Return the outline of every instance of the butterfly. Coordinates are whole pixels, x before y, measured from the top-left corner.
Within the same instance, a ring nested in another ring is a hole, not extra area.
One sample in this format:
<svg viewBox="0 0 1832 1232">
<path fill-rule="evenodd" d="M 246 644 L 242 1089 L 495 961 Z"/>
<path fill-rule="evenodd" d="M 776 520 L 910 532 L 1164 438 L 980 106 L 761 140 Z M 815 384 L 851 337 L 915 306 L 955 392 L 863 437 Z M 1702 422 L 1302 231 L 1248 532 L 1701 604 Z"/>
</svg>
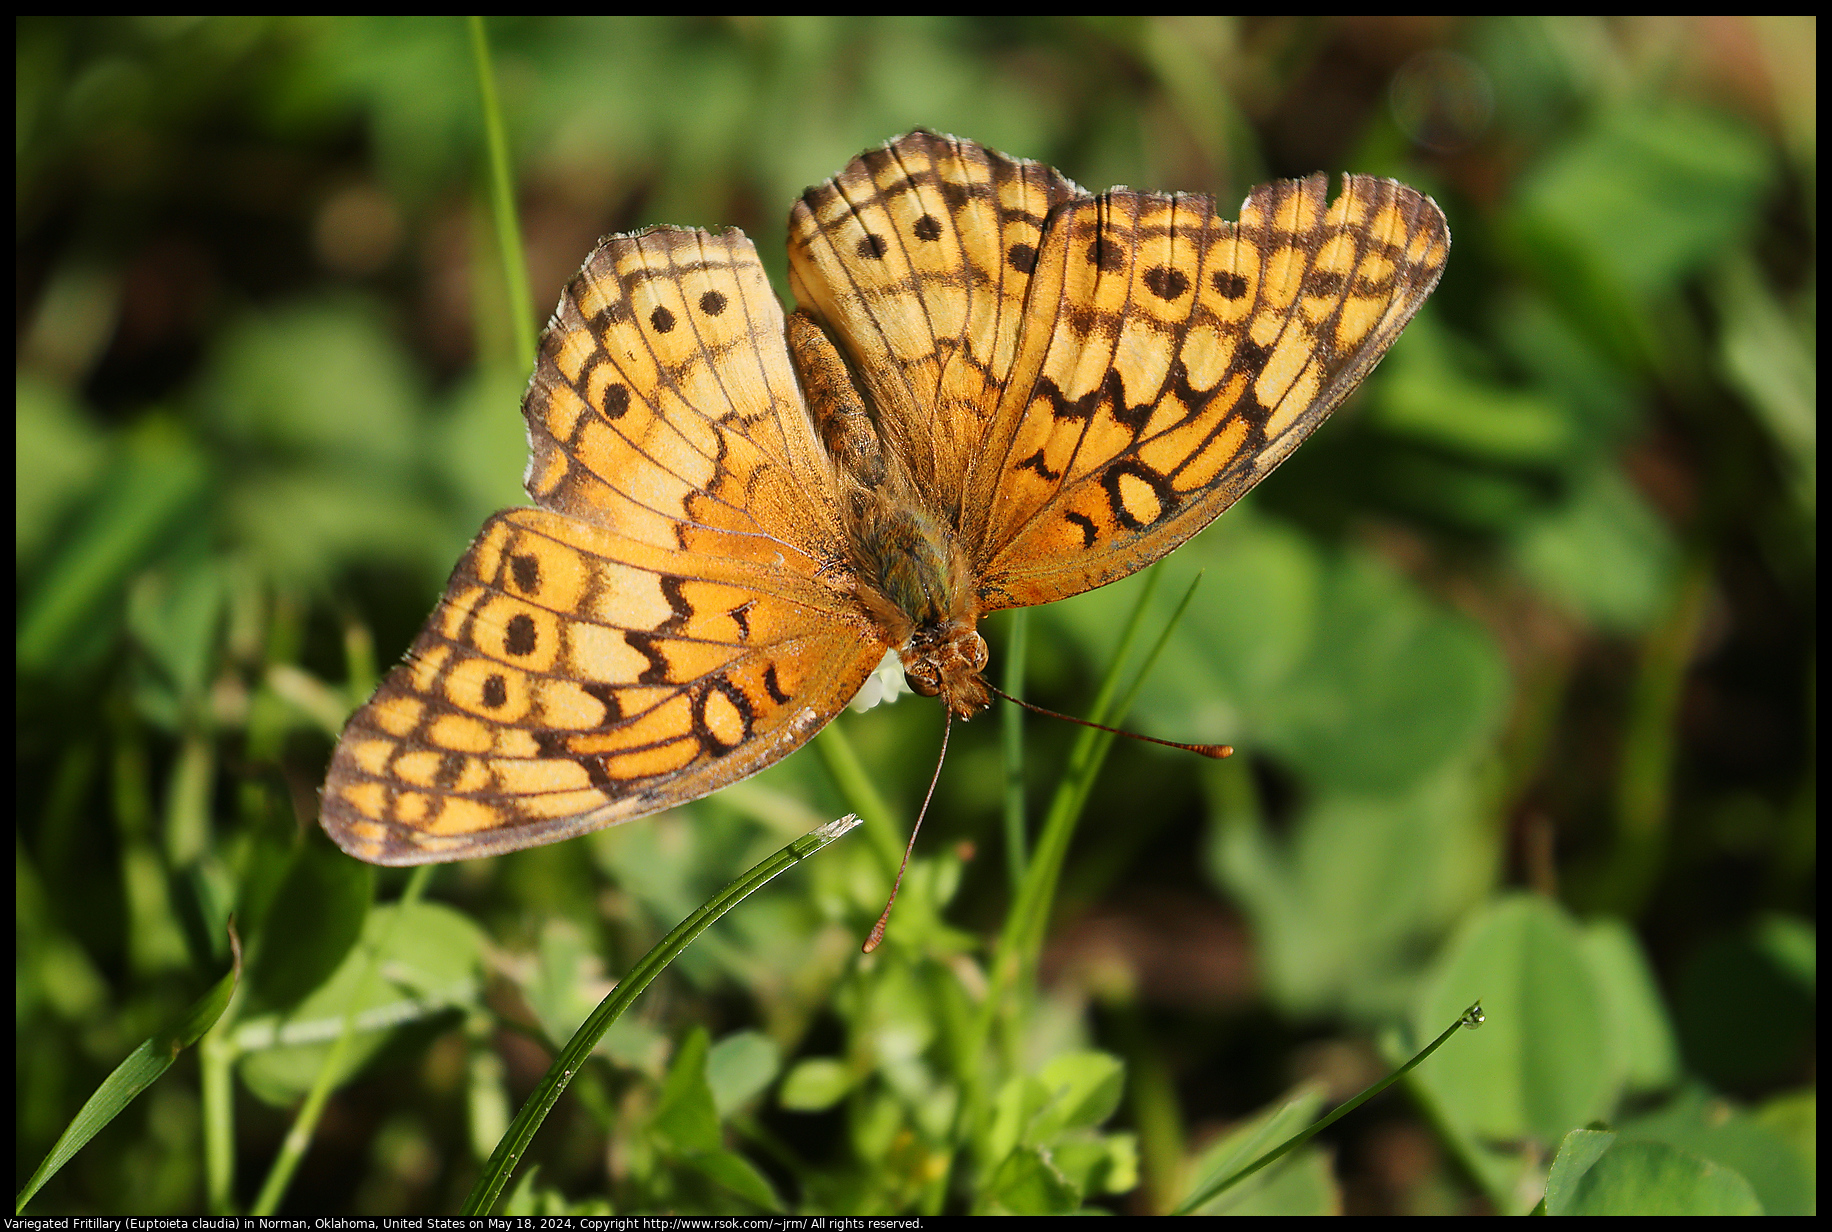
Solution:
<svg viewBox="0 0 1832 1232">
<path fill-rule="evenodd" d="M 1332 203 L 1325 175 L 1258 186 L 1229 223 L 1206 196 L 1114 190 L 1093 196 L 1052 168 L 922 129 L 866 152 L 794 205 L 789 226 L 790 283 L 798 308 L 785 316 L 744 233 L 659 227 L 603 240 L 568 286 L 544 334 L 523 406 L 531 449 L 524 483 L 533 506 L 500 511 L 483 525 L 409 653 L 346 724 L 322 788 L 321 824 L 346 853 L 387 866 L 480 857 L 556 841 L 696 799 L 772 765 L 811 739 L 894 651 L 910 686 L 964 720 L 988 705 L 983 615 L 1065 598 L 1136 573 L 1198 532 L 1288 456 L 1373 368 L 1436 285 L 1450 248 L 1445 218 L 1431 198 L 1391 180 L 1349 175 Z"/>
</svg>

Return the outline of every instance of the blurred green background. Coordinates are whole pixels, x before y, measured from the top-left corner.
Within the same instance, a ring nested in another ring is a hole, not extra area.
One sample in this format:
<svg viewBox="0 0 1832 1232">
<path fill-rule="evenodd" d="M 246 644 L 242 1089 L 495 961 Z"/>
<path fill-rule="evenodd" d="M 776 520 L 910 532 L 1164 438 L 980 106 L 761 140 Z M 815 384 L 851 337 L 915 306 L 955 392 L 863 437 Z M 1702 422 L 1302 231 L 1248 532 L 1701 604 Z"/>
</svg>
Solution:
<svg viewBox="0 0 1832 1232">
<path fill-rule="evenodd" d="M 1004 1074 L 1122 1072 L 1079 1114 L 978 1143 L 977 1209 L 1167 1210 L 1240 1123 L 1296 1088 L 1339 1101 L 1481 994 L 1493 1022 L 1444 1068 L 1350 1118 L 1251 1199 L 1263 1210 L 1415 1213 L 1514 1210 L 1563 1132 L 1594 1118 L 1767 1133 L 1744 1171 L 1770 1211 L 1811 1207 L 1780 1146 L 1811 1141 L 1815 1010 L 1816 23 L 1811 19 L 654 19 L 492 20 L 490 30 L 536 307 L 544 313 L 600 235 L 660 223 L 744 228 L 785 294 L 783 236 L 789 203 L 862 150 L 920 124 L 1056 166 L 1083 185 L 1211 192 L 1230 210 L 1261 179 L 1327 170 L 1390 174 L 1432 193 L 1449 217 L 1454 249 L 1441 287 L 1362 392 L 1252 496 L 1167 561 L 1148 622 L 1204 577 L 1126 722 L 1155 736 L 1236 744 L 1225 765 L 1125 743 L 1112 752 L 1070 855 L 1040 979 L 1003 1051 Z M 250 1202 L 317 1062 L 308 1012 L 364 927 L 369 882 L 317 834 L 314 797 L 341 720 L 406 647 L 482 517 L 522 500 L 522 384 L 487 200 L 478 80 L 460 19 L 19 19 L 16 23 L 17 1175 L 22 1183 L 101 1078 L 225 970 L 228 913 L 253 949 L 247 989 L 215 1056 L 235 1074 L 227 1094 L 189 1052 L 33 1201 L 33 1213 L 196 1213 Z M 856 836 L 782 878 L 707 934 L 620 1025 L 537 1144 L 523 1209 L 900 1211 L 920 1208 L 947 1149 L 955 1022 L 1010 899 L 999 719 L 957 727 L 907 902 L 873 961 L 856 954 L 885 888 L 877 855 Z M 719 884 L 847 804 L 809 752 L 717 797 L 580 841 L 438 871 L 415 996 L 334 1097 L 283 1213 L 424 1213 L 454 1210 L 504 1119 L 607 984 Z M 1031 614 L 1026 689 L 1042 705 L 1084 711 L 1144 576 Z M 932 772 L 940 711 L 909 700 L 839 720 L 880 790 L 907 823 Z M 1076 732 L 1030 718 L 1021 745 L 1033 824 Z M 233 1165 L 206 1162 L 207 1125 L 228 1107 Z M 718 1125 L 682 1130 L 689 1070 Z M 987 622 L 997 673 L 1010 628 L 1005 614 Z M 705 1160 L 740 1154 L 765 1188 Z"/>
</svg>

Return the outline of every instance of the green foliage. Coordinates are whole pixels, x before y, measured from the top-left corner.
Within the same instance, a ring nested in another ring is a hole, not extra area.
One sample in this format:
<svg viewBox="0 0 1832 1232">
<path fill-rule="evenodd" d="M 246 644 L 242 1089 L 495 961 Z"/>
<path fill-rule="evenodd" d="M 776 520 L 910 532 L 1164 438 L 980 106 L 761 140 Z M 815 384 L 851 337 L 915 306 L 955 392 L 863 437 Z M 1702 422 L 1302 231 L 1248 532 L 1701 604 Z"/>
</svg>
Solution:
<svg viewBox="0 0 1832 1232">
<path fill-rule="evenodd" d="M 1549 1215 L 1760 1215 L 1766 1213 L 1745 1179 L 1737 1173 L 1664 1143 L 1622 1139 L 1614 1134 L 1577 1129 L 1570 1134 L 1548 1181 L 1544 1212 Z"/>
<path fill-rule="evenodd" d="M 484 941 L 471 920 L 439 904 L 416 904 L 407 908 L 379 907 L 360 919 L 362 942 L 344 947 L 329 971 L 301 1000 L 277 1003 L 251 988 L 251 1003 L 229 1039 L 234 1052 L 242 1057 L 238 1075 L 252 1094 L 277 1107 L 289 1107 L 309 1090 L 342 1028 L 344 1015 L 353 1011 L 359 1042 L 345 1060 L 348 1073 L 355 1073 L 377 1056 L 389 1042 L 388 1030 L 402 1024 L 436 1018 L 454 1011 L 481 1011 L 479 974 Z M 366 967 L 376 961 L 385 978 L 357 992 Z M 299 959 L 300 965 L 322 965 L 322 954 Z M 324 954 L 335 950 L 335 928 L 324 947 Z"/>
<path fill-rule="evenodd" d="M 541 1073 L 582 1029 L 588 1049 L 495 1209 L 522 1215 L 1168 1211 L 1297 1134 L 1482 999 L 1488 1024 L 1453 1036 L 1391 1094 L 1199 1208 L 1207 1214 L 1814 1212 L 1816 221 L 1812 26 L 1786 19 L 1467 18 L 1435 25 L 1290 19 L 653 18 L 492 19 L 488 32 L 510 167 L 491 164 L 466 24 L 435 18 L 23 18 L 16 25 L 16 795 L 16 1172 L 34 1215 L 243 1213 L 269 1176 L 282 1215 L 451 1213 L 466 1199 Z M 1240 749 L 1226 764 L 1084 736 L 1030 716 L 958 726 L 885 945 L 860 956 L 934 765 L 938 718 L 917 700 L 845 716 L 807 753 L 706 800 L 560 846 L 438 870 L 428 902 L 396 901 L 403 881 L 335 854 L 316 832 L 315 795 L 336 730 L 412 637 L 479 520 L 521 497 L 519 315 L 537 323 L 598 235 L 658 223 L 746 228 L 785 295 L 782 219 L 791 200 L 865 147 L 922 124 L 1059 166 L 1081 183 L 1211 192 L 1229 204 L 1262 178 L 1326 168 L 1389 173 L 1434 193 L 1455 237 L 1446 281 L 1363 391 L 1250 498 L 1152 572 L 986 629 L 1028 698 L 1076 714 L 1137 687 L 1107 722 Z M 640 963 L 751 869 L 848 811 L 866 824 L 750 895 L 661 966 Z M 535 308 L 515 309 L 489 205 L 496 171 L 514 188 Z M 248 952 L 247 979 L 224 978 L 231 916 Z"/>
<path fill-rule="evenodd" d="M 16 1212 L 22 1210 L 46 1181 L 170 1067 L 179 1052 L 195 1044 L 219 1020 L 237 989 L 241 973 L 239 957 L 234 967 L 193 1005 L 177 1025 L 143 1042 L 107 1077 L 79 1111 L 17 1197 Z"/>
<path fill-rule="evenodd" d="M 1039 1215 L 1075 1212 L 1089 1195 L 1129 1192 L 1138 1182 L 1137 1149 L 1130 1135 L 1099 1134 L 1099 1129 L 1118 1108 L 1124 1084 L 1124 1064 L 1109 1054 L 1091 1051 L 1061 1054 L 1047 1063 L 1034 1075 L 1018 1075 L 1008 1080 L 994 1101 L 992 1120 L 978 1153 L 980 1174 L 988 1178 L 975 1200 L 974 1213 Z"/>
<path fill-rule="evenodd" d="M 1320 1215 L 1340 1213 L 1337 1194 L 1323 1153 L 1314 1148 L 1302 1148 L 1228 1191 L 1195 1206 L 1190 1213 L 1202 1215 Z M 1234 1175 L 1314 1121 L 1323 1107 L 1325 1091 L 1313 1084 L 1295 1092 L 1231 1130 L 1190 1163 L 1191 1196 L 1197 1196 Z"/>
</svg>

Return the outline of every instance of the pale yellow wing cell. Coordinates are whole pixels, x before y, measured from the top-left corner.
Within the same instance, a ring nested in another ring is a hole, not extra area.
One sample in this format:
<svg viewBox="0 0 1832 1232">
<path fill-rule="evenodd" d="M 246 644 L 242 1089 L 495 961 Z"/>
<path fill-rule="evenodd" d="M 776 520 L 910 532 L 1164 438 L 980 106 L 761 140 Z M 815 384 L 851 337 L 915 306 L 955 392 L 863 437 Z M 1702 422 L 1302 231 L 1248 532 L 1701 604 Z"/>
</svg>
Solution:
<svg viewBox="0 0 1832 1232">
<path fill-rule="evenodd" d="M 985 610 L 1053 601 L 1122 578 L 1159 558 L 1200 530 L 1280 463 L 1365 378 L 1435 286 L 1448 256 L 1449 236 L 1442 214 L 1427 196 L 1389 180 L 1349 175 L 1332 205 L 1325 176 L 1259 186 L 1245 201 L 1238 224 L 1218 219 L 1208 197 L 1113 192 L 1068 203 L 1051 215 L 1032 286 L 1016 366 L 972 474 L 962 532 L 978 571 Z"/>
<path fill-rule="evenodd" d="M 456 569 L 443 598 L 406 659 L 349 722 L 334 756 L 322 798 L 322 824 L 344 850 L 373 863 L 401 865 L 489 855 L 545 843 L 657 811 L 754 774 L 800 746 L 850 700 L 885 652 L 867 624 L 823 582 L 746 562 L 646 544 L 563 514 L 524 508 L 492 517 Z"/>
<path fill-rule="evenodd" d="M 859 373 L 884 445 L 901 458 L 930 509 L 957 521 L 968 461 L 982 445 L 1022 331 L 1024 304 L 1049 211 L 1082 193 L 1072 181 L 1042 164 L 1015 159 L 956 138 L 920 130 L 858 157 L 832 180 L 809 189 L 792 210 L 789 232 L 791 283 L 798 305 L 827 329 Z"/>
</svg>

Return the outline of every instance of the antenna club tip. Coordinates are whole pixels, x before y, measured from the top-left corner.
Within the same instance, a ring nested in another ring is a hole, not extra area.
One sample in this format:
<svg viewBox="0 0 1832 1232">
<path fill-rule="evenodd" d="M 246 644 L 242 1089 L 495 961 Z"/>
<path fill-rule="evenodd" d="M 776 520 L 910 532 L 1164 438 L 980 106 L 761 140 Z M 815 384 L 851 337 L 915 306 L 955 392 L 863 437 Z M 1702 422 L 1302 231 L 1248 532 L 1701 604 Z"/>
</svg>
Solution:
<svg viewBox="0 0 1832 1232">
<path fill-rule="evenodd" d="M 1194 746 L 1196 750 L 1205 756 L 1219 760 L 1231 757 L 1235 751 L 1232 746 L 1224 744 L 1213 744 L 1209 745 Z"/>
<path fill-rule="evenodd" d="M 875 951 L 882 942 L 885 932 L 885 923 L 881 920 L 872 930 L 862 947 L 862 953 L 870 954 Z"/>
</svg>

